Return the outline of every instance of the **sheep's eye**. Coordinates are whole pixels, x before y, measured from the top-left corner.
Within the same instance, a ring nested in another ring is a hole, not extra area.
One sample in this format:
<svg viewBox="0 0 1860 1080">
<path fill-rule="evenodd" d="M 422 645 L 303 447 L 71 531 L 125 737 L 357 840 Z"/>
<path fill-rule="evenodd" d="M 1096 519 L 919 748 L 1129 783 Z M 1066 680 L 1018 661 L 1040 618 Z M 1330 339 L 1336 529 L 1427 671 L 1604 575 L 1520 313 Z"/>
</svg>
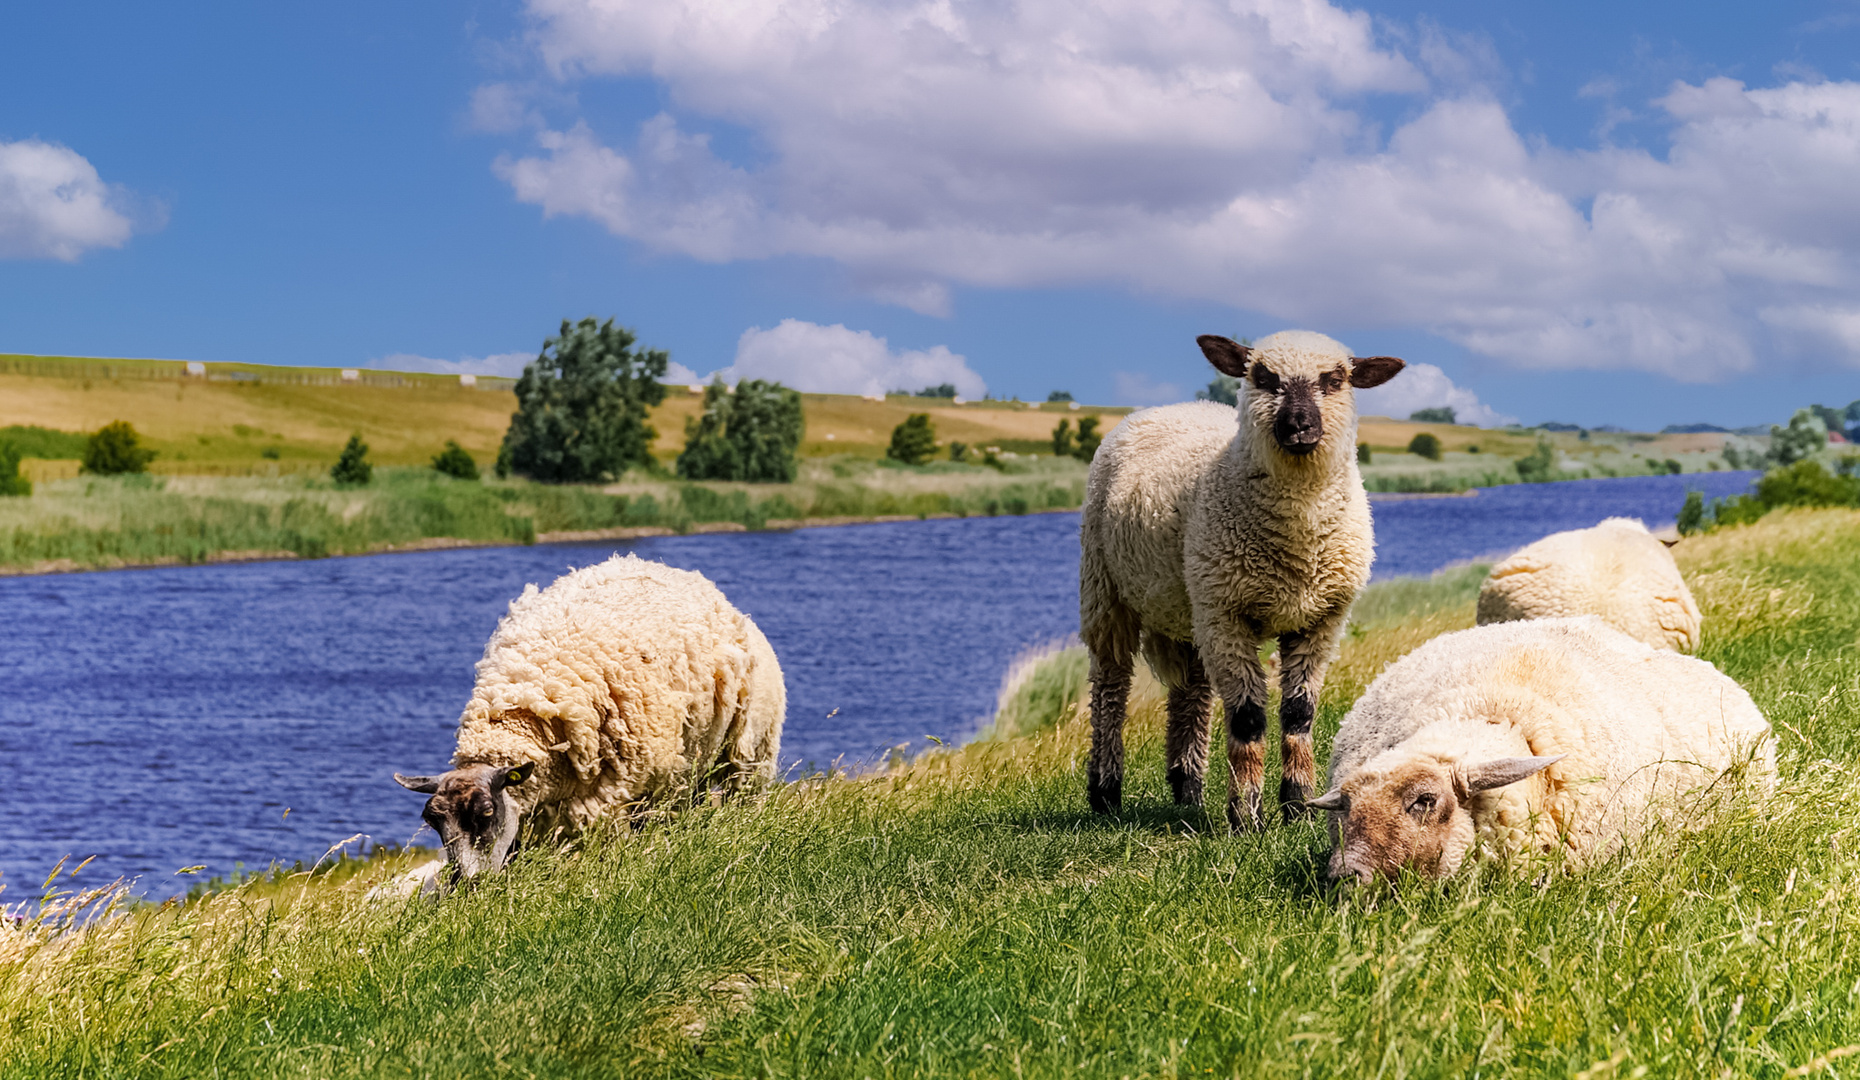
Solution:
<svg viewBox="0 0 1860 1080">
<path fill-rule="evenodd" d="M 1264 392 L 1277 393 L 1281 391 L 1281 383 L 1279 377 L 1263 364 L 1255 364 L 1251 370 L 1251 377 L 1255 386 Z"/>
<path fill-rule="evenodd" d="M 1323 393 L 1335 393 L 1342 389 L 1347 379 L 1347 374 L 1344 368 L 1339 367 L 1320 375 L 1319 380 L 1320 387 Z"/>
<path fill-rule="evenodd" d="M 1409 813 L 1417 817 L 1425 817 L 1433 811 L 1437 804 L 1437 797 L 1427 792 L 1416 797 L 1409 806 Z"/>
</svg>

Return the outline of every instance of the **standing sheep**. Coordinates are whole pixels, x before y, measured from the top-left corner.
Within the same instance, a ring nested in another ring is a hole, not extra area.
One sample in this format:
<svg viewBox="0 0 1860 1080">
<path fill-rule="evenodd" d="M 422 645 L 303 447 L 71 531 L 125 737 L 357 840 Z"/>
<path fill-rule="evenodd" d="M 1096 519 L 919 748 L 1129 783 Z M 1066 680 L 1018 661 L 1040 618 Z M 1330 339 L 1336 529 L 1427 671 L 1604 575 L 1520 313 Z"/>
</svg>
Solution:
<svg viewBox="0 0 1860 1080">
<path fill-rule="evenodd" d="M 502 868 L 517 848 L 520 833 L 572 835 L 613 810 L 628 811 L 774 776 L 786 701 L 780 664 L 763 634 L 705 576 L 618 554 L 602 563 L 569 573 L 542 591 L 528 585 L 498 626 L 477 666 L 476 686 L 459 722 L 453 769 L 440 776 L 394 778 L 410 790 L 431 795 L 422 816 L 438 833 L 458 879 Z M 408 876 L 419 887 L 437 887 L 437 863 Z"/>
<path fill-rule="evenodd" d="M 1093 741 L 1087 779 L 1090 804 L 1101 813 L 1120 808 L 1124 767 L 1122 731 L 1135 654 L 1140 650 L 1168 692 L 1166 754 L 1170 785 L 1177 804 L 1200 805 L 1208 752 L 1212 691 L 1220 693 L 1227 714 L 1229 778 L 1227 817 L 1234 830 L 1259 829 L 1268 689 L 1258 650 L 1263 640 L 1278 638 L 1281 656 L 1282 811 L 1288 820 L 1301 814 L 1315 779 L 1309 731 L 1324 675 L 1352 602 L 1368 579 L 1374 547 L 1369 510 L 1356 462 L 1354 389 L 1381 385 L 1401 371 L 1403 361 L 1390 357 L 1357 358 L 1331 338 L 1300 330 L 1269 335 L 1251 348 L 1212 334 L 1196 339 L 1212 366 L 1244 383 L 1239 408 L 1204 401 L 1144 410 L 1119 424 L 1101 446 L 1090 470 L 1081 524 L 1081 635 L 1090 652 Z"/>
<path fill-rule="evenodd" d="M 1388 667 L 1343 720 L 1330 758 L 1331 791 L 1310 805 L 1331 812 L 1334 847 L 1330 865 L 1332 877 L 1394 877 L 1404 866 L 1436 879 L 1453 875 L 1475 847 L 1500 856 L 1529 850 L 1563 854 L 1576 862 L 1605 856 L 1644 825 L 1652 804 L 1674 809 L 1675 800 L 1743 762 L 1766 783 L 1775 769 L 1770 727 L 1742 687 L 1708 663 L 1638 642 L 1593 616 L 1488 625 L 1437 637 Z"/>
<path fill-rule="evenodd" d="M 1693 654 L 1700 643 L 1701 614 L 1666 545 L 1651 535 L 1640 520 L 1611 517 L 1593 528 L 1555 533 L 1536 541 L 1495 565 L 1482 585 L 1477 604 L 1477 624 L 1592 614 L 1651 647 Z"/>
</svg>

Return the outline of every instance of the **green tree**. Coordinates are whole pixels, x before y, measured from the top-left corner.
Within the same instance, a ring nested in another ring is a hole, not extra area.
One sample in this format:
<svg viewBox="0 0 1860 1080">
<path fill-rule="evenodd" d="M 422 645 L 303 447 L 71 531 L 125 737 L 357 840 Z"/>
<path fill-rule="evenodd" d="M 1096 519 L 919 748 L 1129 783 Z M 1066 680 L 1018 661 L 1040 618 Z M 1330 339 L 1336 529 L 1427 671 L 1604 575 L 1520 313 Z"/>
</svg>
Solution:
<svg viewBox="0 0 1860 1080">
<path fill-rule="evenodd" d="M 480 479 L 480 473 L 475 459 L 454 440 L 448 440 L 443 451 L 432 459 L 432 467 L 440 473 L 460 480 L 475 481 Z"/>
<path fill-rule="evenodd" d="M 950 460 L 954 462 L 963 462 L 966 458 L 970 447 L 966 443 L 959 441 L 952 441 L 948 448 Z"/>
<path fill-rule="evenodd" d="M 1196 392 L 1196 400 L 1209 400 L 1237 407 L 1239 395 L 1240 379 L 1220 373 L 1211 381 L 1206 388 Z"/>
<path fill-rule="evenodd" d="M 1407 452 L 1430 460 L 1437 461 L 1441 459 L 1441 444 L 1438 438 L 1429 432 L 1422 432 L 1413 437 L 1407 447 Z"/>
<path fill-rule="evenodd" d="M 1417 422 L 1423 422 L 1453 424 L 1457 423 L 1455 410 L 1451 407 L 1443 406 L 1419 409 L 1411 413 L 1409 420 Z"/>
<path fill-rule="evenodd" d="M 1371 464 L 1372 460 L 1372 451 L 1368 444 L 1364 443 L 1359 443 L 1356 450 L 1358 464 L 1365 465 Z"/>
<path fill-rule="evenodd" d="M 1095 416 L 1081 417 L 1078 423 L 1077 445 L 1072 455 L 1087 464 L 1093 460 L 1103 438 L 1096 430 L 1100 419 Z"/>
<path fill-rule="evenodd" d="M 1065 403 L 1075 401 L 1074 397 L 1069 391 L 1061 390 L 1052 390 L 1046 399 L 1048 403 Z"/>
<path fill-rule="evenodd" d="M 1521 480 L 1528 483 L 1546 482 L 1554 479 L 1555 453 L 1547 439 L 1540 435 L 1536 447 L 1532 453 L 1515 461 L 1514 466 Z"/>
<path fill-rule="evenodd" d="M 1688 536 L 1701 532 L 1705 526 L 1704 502 L 1702 493 L 1696 489 L 1688 492 L 1681 508 L 1677 516 L 1676 525 L 1678 531 L 1681 535 Z"/>
<path fill-rule="evenodd" d="M 650 409 L 665 400 L 662 382 L 670 357 L 662 350 L 635 350 L 635 335 L 609 318 L 604 324 L 591 317 L 574 324 L 564 319 L 559 336 L 546 339 L 542 352 L 525 369 L 515 387 L 520 409 L 513 415 L 496 462 L 500 476 L 513 472 L 544 482 L 591 482 L 620 475 L 631 466 L 651 466 L 650 446 L 658 433 L 646 422 Z"/>
<path fill-rule="evenodd" d="M 29 496 L 33 488 L 31 482 L 19 474 L 19 465 L 22 456 L 15 444 L 10 441 L 0 441 L 0 497 L 11 496 Z"/>
<path fill-rule="evenodd" d="M 934 427 L 928 414 L 910 414 L 906 420 L 894 429 L 886 455 L 890 459 L 912 465 L 918 465 L 928 460 L 935 450 L 935 434 Z"/>
<path fill-rule="evenodd" d="M 934 386 L 926 387 L 914 394 L 918 397 L 951 399 L 957 396 L 957 389 L 953 384 L 945 383 Z"/>
<path fill-rule="evenodd" d="M 358 433 L 353 433 L 341 453 L 337 462 L 330 470 L 331 477 L 340 486 L 362 486 L 368 484 L 372 477 L 372 465 L 365 459 L 369 448 Z"/>
<path fill-rule="evenodd" d="M 144 472 L 156 453 L 140 446 L 139 437 L 132 425 L 124 421 L 116 421 L 104 426 L 88 438 L 82 460 L 82 471 L 103 475 L 111 475 Z"/>
<path fill-rule="evenodd" d="M 678 475 L 688 479 L 711 479 L 759 482 L 792 482 L 798 470 L 797 451 L 805 431 L 801 395 L 777 382 L 744 379 L 732 392 L 719 378 L 706 388 L 701 416 L 686 419 L 686 447 L 677 460 Z"/>
<path fill-rule="evenodd" d="M 1828 444 L 1826 423 L 1813 411 L 1804 407 L 1794 413 L 1787 427 L 1771 425 L 1771 444 L 1768 456 L 1775 464 L 1786 467 L 1819 454 Z"/>
<path fill-rule="evenodd" d="M 1058 457 L 1064 457 L 1071 456 L 1075 451 L 1074 436 L 1069 419 L 1062 418 L 1051 433 L 1051 442 L 1053 454 Z"/>
</svg>

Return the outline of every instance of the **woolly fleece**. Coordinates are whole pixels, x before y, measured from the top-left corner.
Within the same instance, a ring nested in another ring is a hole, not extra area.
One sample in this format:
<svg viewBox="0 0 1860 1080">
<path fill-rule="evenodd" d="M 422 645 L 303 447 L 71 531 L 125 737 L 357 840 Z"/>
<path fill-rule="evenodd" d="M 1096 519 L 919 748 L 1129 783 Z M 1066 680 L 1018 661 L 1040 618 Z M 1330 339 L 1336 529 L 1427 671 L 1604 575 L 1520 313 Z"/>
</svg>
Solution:
<svg viewBox="0 0 1860 1080">
<path fill-rule="evenodd" d="M 1592 614 L 1651 647 L 1693 654 L 1700 644 L 1701 614 L 1667 546 L 1652 536 L 1639 520 L 1611 517 L 1593 528 L 1555 533 L 1535 542 L 1494 566 L 1480 589 L 1477 624 Z"/>
<path fill-rule="evenodd" d="M 602 563 L 571 572 L 541 591 L 532 583 L 510 606 L 478 662 L 476 686 L 459 722 L 454 768 L 480 763 L 506 767 L 536 761 L 536 776 L 510 792 L 532 826 L 575 832 L 616 806 L 638 807 L 720 782 L 728 788 L 774 776 L 785 713 L 785 687 L 777 658 L 763 634 L 705 576 L 618 554 Z"/>
<path fill-rule="evenodd" d="M 1469 765 L 1501 758 L 1568 755 L 1518 783 L 1475 794 L 1468 802 L 1478 848 L 1497 853 L 1559 850 L 1576 859 L 1605 855 L 1639 828 L 1652 801 L 1667 804 L 1747 758 L 1766 784 L 1773 777 L 1775 748 L 1769 725 L 1742 687 L 1705 661 L 1646 646 L 1593 616 L 1495 624 L 1439 636 L 1388 667 L 1345 718 L 1333 742 L 1330 788 L 1348 790 L 1356 778 L 1387 774 L 1416 759 Z"/>
</svg>

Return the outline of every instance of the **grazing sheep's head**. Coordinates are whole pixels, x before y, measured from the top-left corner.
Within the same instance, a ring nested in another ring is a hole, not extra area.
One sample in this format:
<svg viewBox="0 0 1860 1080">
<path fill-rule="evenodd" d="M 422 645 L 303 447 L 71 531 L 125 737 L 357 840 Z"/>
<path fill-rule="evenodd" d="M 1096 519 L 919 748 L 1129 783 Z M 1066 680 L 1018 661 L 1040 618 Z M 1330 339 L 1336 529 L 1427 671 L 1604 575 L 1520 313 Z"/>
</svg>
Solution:
<svg viewBox="0 0 1860 1080">
<path fill-rule="evenodd" d="M 1352 877 L 1364 883 L 1397 876 L 1404 867 L 1437 880 L 1457 872 L 1475 838 L 1474 823 L 1467 803 L 1475 794 L 1521 781 L 1562 758 L 1558 756 L 1504 758 L 1468 765 L 1426 759 L 1410 761 L 1383 772 L 1362 771 L 1307 806 L 1331 812 L 1334 845 L 1328 870 L 1333 880 Z"/>
<path fill-rule="evenodd" d="M 1306 457 L 1323 445 L 1326 431 L 1349 432 L 1355 415 L 1352 389 L 1380 386 L 1404 368 L 1404 361 L 1393 357 L 1353 357 L 1342 345 L 1323 335 L 1300 331 L 1277 332 L 1249 347 L 1217 335 L 1202 335 L 1196 340 L 1212 365 L 1223 374 L 1245 381 L 1248 390 L 1242 403 L 1242 413 L 1286 455 Z"/>
<path fill-rule="evenodd" d="M 502 868 L 517 851 L 522 812 L 510 791 L 528 780 L 535 768 L 533 762 L 511 767 L 497 767 L 482 764 L 462 767 L 438 776 L 412 777 L 394 774 L 394 779 L 406 789 L 430 795 L 421 816 L 438 834 L 447 852 L 451 879 L 459 881 Z"/>
</svg>

